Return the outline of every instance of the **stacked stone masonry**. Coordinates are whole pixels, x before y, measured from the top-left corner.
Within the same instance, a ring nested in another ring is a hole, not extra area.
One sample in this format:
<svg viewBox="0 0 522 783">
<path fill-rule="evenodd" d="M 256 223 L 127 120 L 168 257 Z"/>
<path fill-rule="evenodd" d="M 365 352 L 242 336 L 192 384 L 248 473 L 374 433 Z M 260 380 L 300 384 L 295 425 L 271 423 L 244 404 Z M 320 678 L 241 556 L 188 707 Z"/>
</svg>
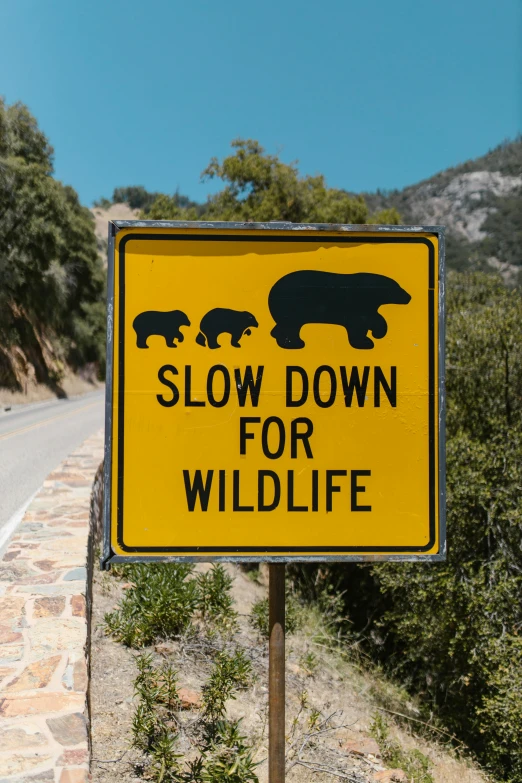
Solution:
<svg viewBox="0 0 522 783">
<path fill-rule="evenodd" d="M 88 587 L 89 511 L 92 484 L 97 469 L 103 457 L 103 439 L 101 431 L 88 440 L 50 475 L 32 502 L 10 541 L 0 562 L 0 783 L 85 783 L 89 776 L 88 719 L 87 706 L 88 680 L 86 599 Z"/>
</svg>

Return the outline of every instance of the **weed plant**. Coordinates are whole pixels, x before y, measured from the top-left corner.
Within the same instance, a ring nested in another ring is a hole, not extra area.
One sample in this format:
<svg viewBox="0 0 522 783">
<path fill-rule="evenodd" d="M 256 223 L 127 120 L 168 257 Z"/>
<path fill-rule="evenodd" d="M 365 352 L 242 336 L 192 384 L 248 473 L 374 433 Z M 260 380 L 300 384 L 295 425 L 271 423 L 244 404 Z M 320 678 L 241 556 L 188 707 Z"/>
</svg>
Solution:
<svg viewBox="0 0 522 783">
<path fill-rule="evenodd" d="M 148 646 L 159 640 L 172 638 L 187 631 L 198 617 L 202 620 L 208 634 L 216 633 L 229 634 L 237 628 L 237 613 L 233 608 L 233 600 L 231 595 L 232 579 L 221 564 L 215 565 L 207 572 L 193 575 L 193 565 L 187 564 L 126 564 L 113 570 L 116 577 L 127 580 L 131 586 L 126 592 L 118 608 L 105 616 L 106 631 L 127 646 L 138 648 Z"/>
<path fill-rule="evenodd" d="M 252 607 L 249 621 L 252 627 L 264 638 L 268 638 L 269 634 L 269 603 L 268 598 L 264 598 L 255 602 Z M 294 594 L 288 590 L 286 594 L 285 619 L 285 632 L 288 634 L 294 633 L 302 626 L 302 608 Z"/>
<path fill-rule="evenodd" d="M 135 693 L 139 698 L 133 721 L 133 745 L 144 753 L 150 763 L 147 769 L 147 777 L 156 783 L 257 783 L 252 749 L 240 731 L 240 721 L 227 721 L 225 705 L 227 699 L 235 698 L 235 691 L 249 684 L 252 665 L 241 649 L 236 649 L 233 654 L 219 653 L 216 657 L 209 679 L 203 689 L 203 708 L 193 742 L 197 749 L 197 756 L 183 764 L 179 761 L 184 754 L 177 752 L 180 732 L 184 729 L 178 715 L 181 706 L 177 691 L 177 673 L 168 662 L 155 667 L 152 654 L 137 656 L 138 675 L 135 681 Z"/>
<path fill-rule="evenodd" d="M 313 676 L 317 668 L 319 662 L 317 657 L 312 651 L 308 651 L 300 657 L 299 662 L 300 665 L 309 676 Z"/>
<path fill-rule="evenodd" d="M 209 629 L 213 628 L 223 631 L 231 631 L 237 629 L 237 613 L 233 608 L 233 600 L 231 593 L 233 578 L 221 564 L 215 564 L 207 572 L 197 574 L 196 581 L 198 608 L 202 620 Z"/>
<path fill-rule="evenodd" d="M 217 654 L 208 682 L 203 687 L 202 691 L 203 701 L 203 713 L 206 719 L 212 723 L 224 717 L 226 701 L 235 698 L 235 690 L 247 687 L 251 677 L 252 669 L 251 663 L 241 648 L 237 648 L 231 655 L 224 651 Z"/>
<path fill-rule="evenodd" d="M 180 767 L 178 759 L 182 756 L 176 750 L 178 721 L 176 714 L 180 707 L 180 702 L 177 690 L 177 672 L 166 662 L 159 667 L 154 667 L 152 654 L 137 656 L 138 675 L 135 681 L 135 693 L 139 698 L 133 720 L 133 745 L 150 756 L 153 775 L 157 782 L 180 780 Z"/>
<path fill-rule="evenodd" d="M 258 779 L 255 770 L 256 764 L 253 760 L 252 751 L 244 736 L 240 733 L 240 721 L 233 721 L 221 720 L 216 723 L 214 735 L 202 761 L 202 769 L 201 780 L 207 783 L 218 783 L 227 781 L 229 783 L 257 783 Z"/>
<path fill-rule="evenodd" d="M 410 783 L 434 783 L 433 778 L 430 773 L 430 760 L 422 753 L 416 749 L 405 751 L 398 742 L 390 738 L 389 726 L 385 718 L 378 713 L 374 717 L 370 728 L 371 734 L 377 742 L 381 751 L 383 761 L 391 768 L 404 770 Z"/>
<path fill-rule="evenodd" d="M 153 654 L 141 654 L 136 658 L 138 673 L 135 682 L 135 693 L 138 699 L 133 720 L 133 745 L 144 753 L 148 760 L 147 776 L 157 783 L 257 783 L 251 748 L 239 729 L 240 721 L 226 721 L 226 701 L 235 698 L 235 690 L 248 686 L 252 671 L 251 663 L 242 649 L 237 648 L 231 653 L 220 651 L 215 657 L 210 675 L 202 690 L 203 704 L 196 740 L 198 756 L 182 764 L 180 760 L 184 754 L 178 752 L 180 731 L 184 729 L 178 715 L 182 705 L 179 700 L 177 671 L 167 662 L 155 666 Z M 202 621 L 207 633 L 230 633 L 237 628 L 237 617 L 231 595 L 232 579 L 221 564 L 215 565 L 207 572 L 194 575 L 192 566 L 183 564 L 128 565 L 115 568 L 113 575 L 131 583 L 117 609 L 105 616 L 107 632 L 126 645 L 138 648 L 187 632 L 196 619 Z"/>
</svg>

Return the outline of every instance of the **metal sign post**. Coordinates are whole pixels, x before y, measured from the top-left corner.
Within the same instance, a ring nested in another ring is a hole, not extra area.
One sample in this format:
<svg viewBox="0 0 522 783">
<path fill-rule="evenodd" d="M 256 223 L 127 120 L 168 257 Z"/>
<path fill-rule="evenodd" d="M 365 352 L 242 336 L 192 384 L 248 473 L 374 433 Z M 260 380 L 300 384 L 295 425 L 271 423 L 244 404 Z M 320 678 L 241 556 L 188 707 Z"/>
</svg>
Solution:
<svg viewBox="0 0 522 783">
<path fill-rule="evenodd" d="M 285 565 L 270 563 L 269 568 L 269 783 L 284 783 L 285 777 Z"/>
</svg>

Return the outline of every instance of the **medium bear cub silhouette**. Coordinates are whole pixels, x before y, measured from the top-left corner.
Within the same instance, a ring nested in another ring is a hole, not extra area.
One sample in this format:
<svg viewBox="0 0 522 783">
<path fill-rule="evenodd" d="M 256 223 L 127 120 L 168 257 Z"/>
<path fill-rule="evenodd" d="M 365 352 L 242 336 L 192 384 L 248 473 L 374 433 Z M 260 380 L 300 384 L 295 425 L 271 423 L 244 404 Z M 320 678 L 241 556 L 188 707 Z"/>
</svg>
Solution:
<svg viewBox="0 0 522 783">
<path fill-rule="evenodd" d="M 357 349 L 372 349 L 375 345 L 368 335 L 370 331 L 374 339 L 382 339 L 387 333 L 386 319 L 378 311 L 379 307 L 388 304 L 409 304 L 411 297 L 396 281 L 383 275 L 368 273 L 341 274 L 323 271 L 303 270 L 287 274 L 276 282 L 270 291 L 268 301 L 270 311 L 276 324 L 271 333 L 281 348 L 290 349 L 302 349 L 305 344 L 300 335 L 301 328 L 306 324 L 330 324 L 341 325 L 346 329 L 350 345 Z"/>
<path fill-rule="evenodd" d="M 184 336 L 180 330 L 180 326 L 190 326 L 190 321 L 186 314 L 179 310 L 166 311 L 168 312 L 156 311 L 146 311 L 139 314 L 133 321 L 133 327 L 137 336 L 137 347 L 144 349 L 148 348 L 147 341 L 150 336 L 155 335 L 164 336 L 168 348 L 176 348 L 176 338 L 180 343 L 184 341 Z"/>
<path fill-rule="evenodd" d="M 240 348 L 240 340 L 244 334 L 251 335 L 251 327 L 258 327 L 258 323 L 254 315 L 247 311 L 239 311 L 223 308 L 215 308 L 205 314 L 200 323 L 200 331 L 196 338 L 196 342 L 202 346 L 208 345 L 209 349 L 216 349 L 221 347 L 217 340 L 220 334 L 227 333 L 231 334 L 231 345 L 236 348 Z"/>
</svg>

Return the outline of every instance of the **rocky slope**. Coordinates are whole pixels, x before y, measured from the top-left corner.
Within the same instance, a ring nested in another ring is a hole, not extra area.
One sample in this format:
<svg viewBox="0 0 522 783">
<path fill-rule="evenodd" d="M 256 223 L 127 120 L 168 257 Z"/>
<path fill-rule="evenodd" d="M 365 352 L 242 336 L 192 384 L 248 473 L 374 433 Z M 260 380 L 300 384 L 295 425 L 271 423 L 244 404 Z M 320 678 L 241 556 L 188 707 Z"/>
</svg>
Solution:
<svg viewBox="0 0 522 783">
<path fill-rule="evenodd" d="M 512 142 L 505 143 L 483 156 L 439 173 L 428 179 L 399 191 L 381 192 L 364 195 L 372 210 L 395 206 L 406 224 L 442 224 L 448 228 L 448 264 L 456 268 L 474 267 L 499 269 L 507 280 L 515 280 L 522 265 L 522 250 L 519 240 L 522 230 L 522 137 Z"/>
<path fill-rule="evenodd" d="M 475 171 L 455 175 L 446 186 L 439 187 L 436 179 L 423 182 L 409 190 L 413 191 L 404 202 L 412 223 L 419 222 L 435 225 L 443 224 L 454 235 L 469 242 L 477 242 L 488 236 L 483 226 L 487 218 L 495 212 L 494 199 L 510 196 L 522 187 L 522 176 L 503 175 L 500 171 Z"/>
</svg>

